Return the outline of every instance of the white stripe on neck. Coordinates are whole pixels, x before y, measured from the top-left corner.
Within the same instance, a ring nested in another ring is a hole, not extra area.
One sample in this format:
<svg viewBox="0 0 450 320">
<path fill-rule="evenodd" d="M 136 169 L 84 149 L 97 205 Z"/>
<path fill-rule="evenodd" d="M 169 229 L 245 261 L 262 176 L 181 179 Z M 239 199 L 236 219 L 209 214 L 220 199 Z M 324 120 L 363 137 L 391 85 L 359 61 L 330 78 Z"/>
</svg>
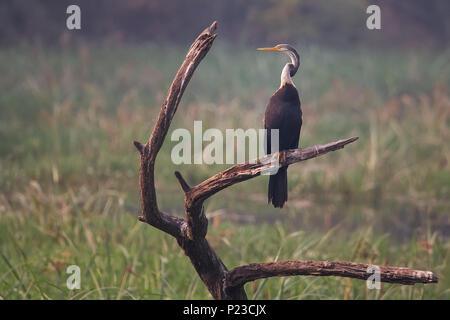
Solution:
<svg viewBox="0 0 450 320">
<path fill-rule="evenodd" d="M 290 75 L 290 63 L 286 64 L 282 71 L 281 76 L 281 83 L 280 88 L 287 84 L 289 84 L 295 87 L 295 86 Z"/>
</svg>

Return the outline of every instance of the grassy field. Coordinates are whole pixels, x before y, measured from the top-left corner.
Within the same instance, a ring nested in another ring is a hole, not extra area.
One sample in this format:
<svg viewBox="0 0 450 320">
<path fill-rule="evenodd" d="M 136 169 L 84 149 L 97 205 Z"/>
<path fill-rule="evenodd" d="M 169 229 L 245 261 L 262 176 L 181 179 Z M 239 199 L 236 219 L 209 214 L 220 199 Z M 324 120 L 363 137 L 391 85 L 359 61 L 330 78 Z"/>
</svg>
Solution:
<svg viewBox="0 0 450 320">
<path fill-rule="evenodd" d="M 266 204 L 267 177 L 261 177 L 234 186 L 215 196 L 205 204 L 211 221 L 208 238 L 229 268 L 245 263 L 291 259 L 343 260 L 408 267 L 436 272 L 440 284 L 408 286 L 382 284 L 382 290 L 368 290 L 364 281 L 335 278 L 295 277 L 257 281 L 246 286 L 249 298 L 270 299 L 450 299 L 450 58 L 450 51 L 437 52 L 414 50 L 346 51 L 312 47 L 300 50 L 302 63 L 295 81 L 301 96 L 304 120 L 300 143 L 302 147 L 357 135 L 361 139 L 342 150 L 291 167 L 289 171 L 289 203 L 281 212 Z M 210 299 L 209 294 L 173 238 L 139 222 L 138 156 L 131 141 L 147 139 L 171 80 L 183 58 L 186 47 L 83 45 L 77 48 L 16 47 L 0 50 L 0 299 Z M 171 129 L 183 127 L 192 130 L 194 120 L 203 120 L 203 128 L 261 128 L 266 102 L 279 84 L 279 76 L 286 59 L 247 48 L 235 48 L 216 43 L 195 74 L 181 103 Z M 228 166 L 185 165 L 177 166 L 170 161 L 170 152 L 175 143 L 167 139 L 157 159 L 158 206 L 175 215 L 183 215 L 183 197 L 172 171 L 179 170 L 192 185 Z M 82 270 L 81 289 L 73 291 L 66 289 L 66 266 L 77 264 Z"/>
</svg>

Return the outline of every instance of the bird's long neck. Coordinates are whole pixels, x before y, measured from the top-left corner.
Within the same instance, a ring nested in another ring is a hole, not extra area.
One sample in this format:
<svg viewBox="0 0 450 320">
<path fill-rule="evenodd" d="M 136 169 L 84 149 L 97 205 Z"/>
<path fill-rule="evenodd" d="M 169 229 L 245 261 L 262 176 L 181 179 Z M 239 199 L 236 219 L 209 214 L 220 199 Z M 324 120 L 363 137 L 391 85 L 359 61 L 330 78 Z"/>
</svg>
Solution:
<svg viewBox="0 0 450 320">
<path fill-rule="evenodd" d="M 299 66 L 300 62 L 299 61 L 299 57 L 297 53 L 295 52 L 289 51 L 285 53 L 287 53 L 291 59 L 291 63 L 287 63 L 284 67 L 281 74 L 281 83 L 280 87 L 282 87 L 286 84 L 290 84 L 294 86 L 295 87 L 294 82 L 293 84 L 292 77 L 297 73 Z"/>
<path fill-rule="evenodd" d="M 282 71 L 281 76 L 281 81 L 280 88 L 287 84 L 293 85 L 295 88 L 295 86 L 292 80 L 291 73 L 292 64 L 291 63 L 287 63 L 289 64 L 286 64 Z"/>
</svg>

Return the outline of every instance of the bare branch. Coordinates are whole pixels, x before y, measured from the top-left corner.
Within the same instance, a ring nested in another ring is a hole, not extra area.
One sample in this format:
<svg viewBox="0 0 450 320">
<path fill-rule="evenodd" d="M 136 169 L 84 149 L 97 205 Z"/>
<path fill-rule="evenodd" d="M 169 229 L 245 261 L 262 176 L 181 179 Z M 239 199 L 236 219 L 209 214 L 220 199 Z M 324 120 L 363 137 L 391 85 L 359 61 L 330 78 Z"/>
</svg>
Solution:
<svg viewBox="0 0 450 320">
<path fill-rule="evenodd" d="M 146 144 L 134 143 L 140 154 L 140 171 L 139 178 L 143 216 L 138 218 L 141 222 L 145 222 L 173 236 L 189 258 L 199 276 L 215 299 L 247 299 L 246 293 L 243 288 L 232 289 L 232 296 L 225 294 L 223 290 L 223 280 L 227 269 L 205 238 L 207 230 L 207 220 L 203 212 L 202 206 L 190 208 L 193 210 L 198 210 L 199 214 L 191 215 L 186 208 L 187 221 L 170 215 L 159 210 L 157 205 L 155 185 L 154 168 L 156 157 L 163 143 L 183 94 L 196 68 L 208 52 L 216 36 L 215 31 L 218 23 L 214 22 L 199 35 L 190 47 L 170 87 L 166 98 L 161 108 L 159 115 L 152 133 Z M 190 188 L 179 172 L 176 176 L 182 187 L 186 193 Z M 189 234 L 187 231 L 189 225 Z"/>
<path fill-rule="evenodd" d="M 278 156 L 278 154 L 270 154 L 262 158 L 231 167 L 215 175 L 192 188 L 187 194 L 187 202 L 189 206 L 195 206 L 202 202 L 216 193 L 234 184 L 248 180 L 257 176 L 273 167 L 271 159 Z M 283 152 L 285 156 L 279 157 L 279 165 L 284 166 L 314 158 L 332 151 L 344 148 L 344 146 L 357 140 L 358 136 L 341 140 L 322 145 L 317 145 L 301 149 L 294 149 Z"/>
<path fill-rule="evenodd" d="M 141 142 L 135 141 L 133 142 L 136 148 L 139 152 L 142 156 L 143 155 L 145 147 L 145 146 L 140 143 Z"/>
<path fill-rule="evenodd" d="M 179 182 L 180 185 L 182 189 L 185 193 L 189 192 L 191 188 L 182 176 L 180 172 L 176 171 L 174 173 Z"/>
<path fill-rule="evenodd" d="M 367 269 L 374 266 L 372 265 L 350 262 L 309 261 L 281 261 L 283 262 L 254 263 L 236 268 L 227 273 L 225 283 L 225 289 L 243 286 L 245 283 L 259 279 L 280 276 L 335 276 L 353 278 L 364 280 L 368 279 L 373 274 L 375 269 Z M 438 277 L 429 271 L 421 271 L 403 267 L 396 267 L 378 266 L 380 273 L 380 281 L 383 282 L 411 285 L 418 283 L 438 283 Z"/>
<path fill-rule="evenodd" d="M 277 157 L 279 166 L 284 166 L 314 158 L 329 152 L 344 148 L 344 146 L 357 140 L 358 136 L 322 145 L 317 145 L 301 149 L 294 149 L 282 152 L 282 156 L 278 153 L 267 155 L 261 158 L 231 167 L 213 176 L 194 187 L 183 187 L 186 183 L 179 173 L 175 173 L 185 193 L 185 204 L 187 220 L 187 235 L 189 239 L 200 238 L 206 235 L 208 222 L 203 209 L 203 202 L 216 193 L 234 184 L 259 176 L 264 170 L 268 170 L 274 166 L 271 160 Z"/>
<path fill-rule="evenodd" d="M 137 142 L 134 143 L 141 155 L 140 164 L 140 174 L 141 204 L 143 212 L 143 217 L 145 221 L 153 226 L 178 238 L 183 237 L 186 228 L 185 221 L 167 214 L 159 211 L 157 204 L 156 193 L 154 181 L 154 166 L 156 157 L 163 143 L 182 96 L 196 68 L 209 50 L 216 36 L 214 33 L 216 28 L 216 21 L 211 26 L 205 29 L 197 38 L 191 46 L 169 89 L 167 96 L 163 104 L 153 131 L 145 146 Z"/>
</svg>

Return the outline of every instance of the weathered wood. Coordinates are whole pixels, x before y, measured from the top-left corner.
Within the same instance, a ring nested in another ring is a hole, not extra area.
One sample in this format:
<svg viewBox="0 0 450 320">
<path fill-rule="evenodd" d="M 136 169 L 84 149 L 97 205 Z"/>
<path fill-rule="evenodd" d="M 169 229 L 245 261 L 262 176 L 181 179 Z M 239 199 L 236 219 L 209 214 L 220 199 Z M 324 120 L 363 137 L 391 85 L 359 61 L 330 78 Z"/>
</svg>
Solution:
<svg viewBox="0 0 450 320">
<path fill-rule="evenodd" d="M 256 177 L 271 166 L 270 159 L 279 155 L 281 167 L 316 157 L 325 153 L 343 148 L 347 144 L 356 141 L 357 137 L 341 140 L 323 145 L 318 145 L 302 149 L 288 150 L 279 154 L 269 155 L 251 162 L 234 166 L 218 174 L 191 188 L 179 172 L 174 172 L 185 195 L 185 206 L 186 220 L 160 211 L 157 204 L 154 171 L 156 157 L 163 143 L 182 96 L 196 68 L 208 52 L 216 36 L 215 31 L 217 25 L 215 21 L 211 26 L 205 29 L 192 44 L 170 87 L 151 135 L 145 145 L 135 141 L 134 144 L 140 155 L 140 171 L 139 175 L 141 202 L 143 215 L 138 219 L 164 232 L 173 236 L 189 258 L 199 276 L 215 299 L 248 299 L 243 286 L 246 282 L 268 277 L 294 275 L 326 275 L 349 276 L 365 279 L 355 266 L 365 266 L 360 264 L 336 262 L 330 267 L 330 262 L 289 262 L 254 264 L 238 267 L 229 272 L 206 239 L 208 224 L 203 205 L 205 200 L 216 193 L 234 184 Z M 410 284 L 411 272 L 402 272 L 403 268 L 385 267 L 387 273 L 380 281 Z M 414 271 L 417 275 L 425 275 L 437 283 L 437 279 L 432 273 L 420 271 Z"/>
<path fill-rule="evenodd" d="M 178 243 L 190 259 L 192 264 L 212 295 L 216 299 L 246 299 L 246 295 L 243 289 L 234 290 L 234 295 L 231 297 L 224 294 L 223 283 L 227 269 L 205 238 L 207 229 L 207 220 L 202 211 L 202 206 L 186 209 L 187 220 L 172 216 L 159 210 L 157 203 L 155 185 L 154 168 L 156 157 L 163 143 L 182 96 L 196 68 L 208 52 L 216 36 L 215 31 L 218 23 L 214 22 L 200 34 L 190 47 L 170 87 L 166 98 L 162 106 L 157 121 L 145 146 L 135 140 L 134 144 L 140 154 L 140 171 L 139 176 L 141 195 L 141 204 L 143 215 L 139 220 L 147 223 L 158 229 L 175 237 Z M 175 174 L 184 192 L 188 192 L 190 188 L 179 172 Z M 200 212 L 192 215 L 190 211 Z"/>
<path fill-rule="evenodd" d="M 270 160 L 274 157 L 278 157 L 279 166 L 284 166 L 314 158 L 332 151 L 344 148 L 344 146 L 357 140 L 358 136 L 341 140 L 322 145 L 317 145 L 301 149 L 295 149 L 284 151 L 284 155 L 279 157 L 278 154 L 270 154 L 258 159 L 241 164 L 233 166 L 213 176 L 194 187 L 190 188 L 186 195 L 188 205 L 193 206 L 202 202 L 216 193 L 232 185 L 258 176 L 263 172 L 268 170 L 273 166 Z"/>
<path fill-rule="evenodd" d="M 372 275 L 374 271 L 367 268 L 375 266 L 373 265 L 350 262 L 309 261 L 280 261 L 282 262 L 254 263 L 243 266 L 239 266 L 227 273 L 225 284 L 225 290 L 230 290 L 231 288 L 240 287 L 246 283 L 255 280 L 277 276 L 335 276 L 352 278 L 366 280 Z M 397 283 L 408 285 L 412 285 L 418 283 L 437 283 L 438 279 L 432 272 L 415 270 L 404 267 L 398 267 L 376 266 L 379 268 L 380 282 Z"/>
<path fill-rule="evenodd" d="M 207 53 L 216 37 L 215 30 L 217 25 L 215 21 L 211 26 L 205 29 L 196 39 L 191 46 L 169 89 L 167 96 L 162 106 L 157 120 L 151 135 L 147 142 L 144 146 L 136 141 L 134 143 L 141 155 L 140 164 L 140 176 L 141 204 L 144 216 L 140 219 L 177 238 L 183 237 L 186 229 L 186 222 L 182 219 L 174 217 L 162 212 L 158 209 L 154 179 L 154 166 L 157 155 L 163 143 L 182 96 L 196 68 Z"/>
</svg>

